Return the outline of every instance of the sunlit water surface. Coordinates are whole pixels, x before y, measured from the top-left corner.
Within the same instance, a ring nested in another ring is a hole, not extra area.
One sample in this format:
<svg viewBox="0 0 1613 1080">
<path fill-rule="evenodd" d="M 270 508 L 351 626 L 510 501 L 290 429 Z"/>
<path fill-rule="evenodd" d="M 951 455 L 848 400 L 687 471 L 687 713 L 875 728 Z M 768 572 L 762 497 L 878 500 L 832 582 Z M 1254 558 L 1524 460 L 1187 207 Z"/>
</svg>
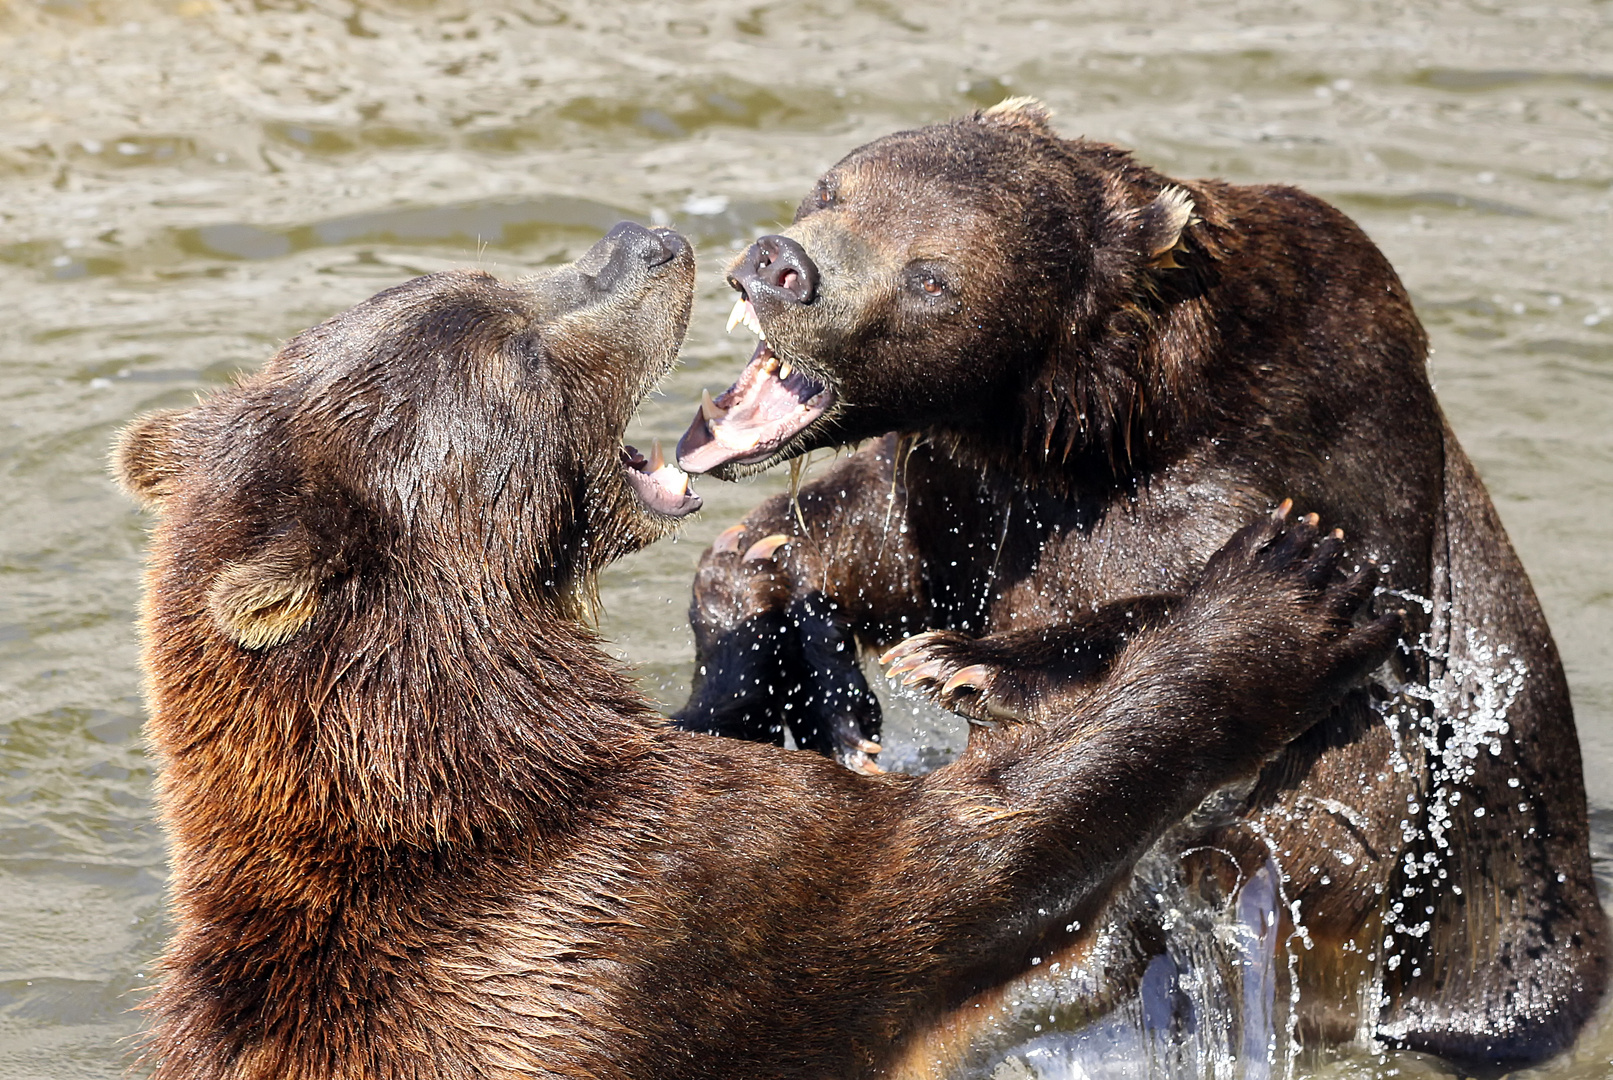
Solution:
<svg viewBox="0 0 1613 1080">
<path fill-rule="evenodd" d="M 683 366 L 645 406 L 632 438 L 677 437 L 702 386 L 721 387 L 748 349 L 720 333 L 728 305 L 719 270 L 746 238 L 779 226 L 820 170 L 866 139 L 1027 92 L 1047 100 L 1065 132 L 1121 142 L 1169 174 L 1304 185 L 1357 218 L 1398 266 L 1433 337 L 1436 386 L 1539 588 L 1569 670 L 1584 750 L 1604 898 L 1613 874 L 1613 563 L 1605 555 L 1613 522 L 1613 263 L 1608 254 L 1613 174 L 1613 10 L 1608 4 L 1366 3 L 925 3 L 518 2 L 483 6 L 314 2 L 22 3 L 0 4 L 0 761 L 0 1077 L 60 1080 L 119 1075 L 149 963 L 163 941 L 164 846 L 152 816 L 133 621 L 145 523 L 103 475 L 111 433 L 139 411 L 182 404 L 266 358 L 283 338 L 403 277 L 468 264 L 511 275 L 574 257 L 619 218 L 675 223 L 698 243 L 703 271 Z M 785 478 L 739 486 L 702 483 L 707 509 L 683 534 L 613 569 L 605 580 L 606 630 L 658 699 L 680 703 L 689 670 L 686 587 L 702 546 Z M 957 749 L 960 733 L 945 717 L 896 704 L 887 757 L 909 768 L 928 767 Z M 997 1075 L 1079 1076 L 1101 1032 L 1050 1032 Z M 1445 1075 L 1415 1056 L 1348 1052 L 1294 1065 L 1312 1076 Z M 1613 1023 L 1602 1021 L 1541 1077 L 1613 1075 Z M 1141 1069 L 1134 1033 L 1103 1053 Z"/>
</svg>

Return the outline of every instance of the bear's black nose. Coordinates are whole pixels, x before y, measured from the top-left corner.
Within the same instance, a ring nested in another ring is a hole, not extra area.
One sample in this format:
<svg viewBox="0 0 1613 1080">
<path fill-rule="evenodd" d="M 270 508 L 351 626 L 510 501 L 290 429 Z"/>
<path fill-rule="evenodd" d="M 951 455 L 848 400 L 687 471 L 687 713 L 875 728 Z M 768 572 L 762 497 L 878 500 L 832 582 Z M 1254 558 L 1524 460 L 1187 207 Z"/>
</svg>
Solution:
<svg viewBox="0 0 1613 1080">
<path fill-rule="evenodd" d="M 624 221 L 613 227 L 577 265 L 587 274 L 594 264 L 599 267 L 590 274 L 597 288 L 606 292 L 612 291 L 629 273 L 635 265 L 652 269 L 673 260 L 684 245 L 681 237 L 669 230 L 654 231 L 634 222 Z"/>
<path fill-rule="evenodd" d="M 814 299 L 818 282 L 818 269 L 802 247 L 794 240 L 781 235 L 768 235 L 760 238 L 752 244 L 739 264 L 730 274 L 730 283 L 744 292 L 746 297 L 754 303 L 774 297 L 790 304 L 808 304 Z"/>
<path fill-rule="evenodd" d="M 682 246 L 682 239 L 669 230 L 652 230 L 631 221 L 623 221 L 612 227 L 604 238 L 606 242 L 615 244 L 622 253 L 640 258 L 651 267 L 670 261 Z"/>
</svg>

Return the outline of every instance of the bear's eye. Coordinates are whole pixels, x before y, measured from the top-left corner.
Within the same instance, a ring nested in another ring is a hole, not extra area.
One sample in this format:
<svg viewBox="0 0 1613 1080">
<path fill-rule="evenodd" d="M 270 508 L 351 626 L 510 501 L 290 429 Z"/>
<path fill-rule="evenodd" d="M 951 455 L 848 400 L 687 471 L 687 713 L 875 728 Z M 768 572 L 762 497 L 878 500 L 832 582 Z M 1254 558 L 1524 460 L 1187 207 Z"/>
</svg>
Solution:
<svg viewBox="0 0 1613 1080">
<path fill-rule="evenodd" d="M 836 187 L 829 178 L 824 178 L 818 182 L 814 192 L 813 199 L 816 207 L 820 209 L 826 209 L 833 206 L 837 197 Z"/>
<path fill-rule="evenodd" d="M 927 301 L 943 298 L 953 291 L 951 283 L 943 272 L 932 267 L 915 267 L 908 272 L 908 288 Z"/>
</svg>

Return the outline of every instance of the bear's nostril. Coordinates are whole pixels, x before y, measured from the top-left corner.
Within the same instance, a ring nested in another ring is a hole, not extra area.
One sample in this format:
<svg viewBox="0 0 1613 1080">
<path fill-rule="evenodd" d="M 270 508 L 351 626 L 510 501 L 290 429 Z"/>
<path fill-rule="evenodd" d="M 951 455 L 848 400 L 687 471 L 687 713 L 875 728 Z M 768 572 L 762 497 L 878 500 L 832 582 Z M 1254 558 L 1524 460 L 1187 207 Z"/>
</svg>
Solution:
<svg viewBox="0 0 1613 1080">
<path fill-rule="evenodd" d="M 775 235 L 760 238 L 751 247 L 735 275 L 739 286 L 753 302 L 765 302 L 775 299 L 791 304 L 808 304 L 814 299 L 817 285 L 818 270 L 799 243 L 785 236 Z M 759 295 L 752 295 L 751 285 L 760 286 Z"/>
</svg>

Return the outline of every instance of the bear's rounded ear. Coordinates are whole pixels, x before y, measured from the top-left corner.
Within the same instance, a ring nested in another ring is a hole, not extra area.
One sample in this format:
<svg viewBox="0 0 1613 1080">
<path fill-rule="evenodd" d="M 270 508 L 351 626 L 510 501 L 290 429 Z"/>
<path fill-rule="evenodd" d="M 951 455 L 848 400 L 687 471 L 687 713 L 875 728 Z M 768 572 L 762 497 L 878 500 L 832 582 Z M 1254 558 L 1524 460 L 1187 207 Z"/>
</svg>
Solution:
<svg viewBox="0 0 1613 1080">
<path fill-rule="evenodd" d="M 179 421 L 185 410 L 163 410 L 139 417 L 117 434 L 108 464 L 115 480 L 145 508 L 155 509 L 170 492 L 172 482 L 182 466 L 184 453 L 179 432 Z"/>
<path fill-rule="evenodd" d="M 1137 225 L 1140 248 L 1152 267 L 1176 268 L 1173 254 L 1182 244 L 1184 231 L 1197 220 L 1194 216 L 1194 202 L 1192 196 L 1180 186 L 1170 185 L 1163 189 L 1155 199 L 1138 213 Z"/>
<path fill-rule="evenodd" d="M 1005 127 L 1026 130 L 1049 136 L 1054 135 L 1051 126 L 1052 112 L 1044 103 L 1034 97 L 1020 96 L 1006 99 L 977 114 L 979 121 Z"/>
<path fill-rule="evenodd" d="M 217 627 L 239 646 L 254 650 L 278 645 L 290 639 L 312 619 L 319 605 L 319 579 L 306 535 L 300 530 L 276 540 L 247 560 L 230 564 L 221 572 L 208 593 L 208 609 Z"/>
</svg>

